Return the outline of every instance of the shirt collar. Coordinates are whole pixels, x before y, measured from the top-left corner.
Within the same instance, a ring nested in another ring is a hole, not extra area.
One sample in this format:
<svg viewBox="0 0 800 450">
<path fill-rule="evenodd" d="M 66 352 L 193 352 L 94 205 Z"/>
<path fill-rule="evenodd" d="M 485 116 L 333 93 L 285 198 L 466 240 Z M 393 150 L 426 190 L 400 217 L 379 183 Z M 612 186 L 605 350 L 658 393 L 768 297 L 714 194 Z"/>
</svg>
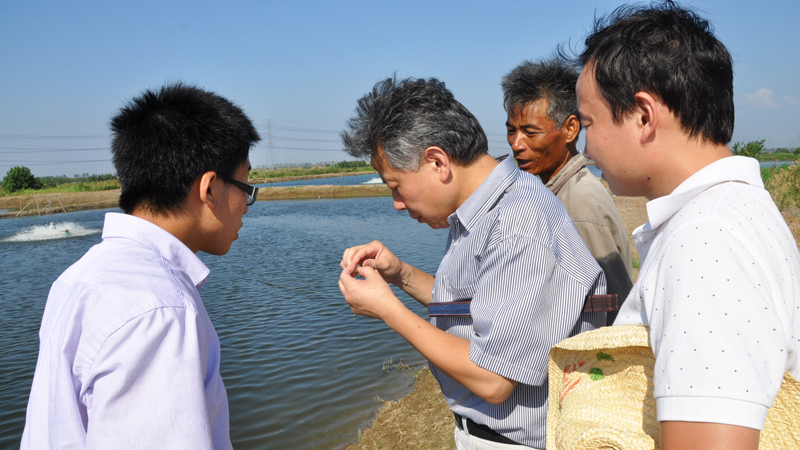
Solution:
<svg viewBox="0 0 800 450">
<path fill-rule="evenodd" d="M 115 238 L 129 239 L 149 248 L 166 260 L 171 262 L 181 269 L 185 271 L 198 289 L 203 286 L 210 271 L 207 267 L 184 243 L 162 228 L 148 221 L 131 215 L 118 213 L 106 213 L 102 236 L 103 240 Z"/>
<path fill-rule="evenodd" d="M 723 158 L 706 166 L 685 180 L 669 195 L 655 199 L 647 203 L 647 212 L 649 221 L 646 228 L 656 229 L 681 209 L 684 205 L 703 191 L 717 184 L 728 182 L 741 182 L 757 187 L 764 187 L 760 174 L 759 162 L 753 158 L 738 156 L 732 156 Z"/>
<path fill-rule="evenodd" d="M 587 160 L 583 153 L 578 153 L 573 155 L 555 176 L 551 178 L 545 186 L 552 192 L 556 194 L 560 191 L 564 184 L 586 165 Z"/>
<path fill-rule="evenodd" d="M 465 202 L 448 218 L 448 222 L 452 225 L 453 221 L 457 219 L 463 224 L 465 229 L 469 230 L 485 212 L 492 208 L 497 201 L 511 184 L 515 181 L 520 172 L 513 158 L 506 158 L 499 163 L 490 173 L 487 177 Z"/>
</svg>

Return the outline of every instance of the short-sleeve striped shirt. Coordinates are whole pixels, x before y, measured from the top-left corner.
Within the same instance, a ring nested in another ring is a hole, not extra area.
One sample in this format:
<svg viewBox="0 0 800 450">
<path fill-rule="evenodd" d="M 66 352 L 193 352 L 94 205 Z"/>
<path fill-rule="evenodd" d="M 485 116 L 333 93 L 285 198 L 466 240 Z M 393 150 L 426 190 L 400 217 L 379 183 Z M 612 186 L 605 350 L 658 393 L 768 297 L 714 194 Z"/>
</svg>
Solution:
<svg viewBox="0 0 800 450">
<path fill-rule="evenodd" d="M 585 299 L 588 294 L 606 294 L 606 282 L 602 271 L 578 234 L 562 203 L 534 176 L 519 170 L 510 157 L 497 166 L 480 186 L 449 219 L 450 229 L 446 253 L 437 271 L 433 289 L 432 302 L 445 302 L 472 299 L 470 317 L 440 317 L 431 319 L 434 325 L 450 333 L 470 340 L 470 359 L 479 366 L 518 382 L 514 392 L 501 404 L 490 404 L 431 366 L 453 411 L 524 445 L 545 448 L 547 405 L 547 362 L 550 348 L 564 338 L 603 325 L 605 313 L 581 314 Z"/>
</svg>

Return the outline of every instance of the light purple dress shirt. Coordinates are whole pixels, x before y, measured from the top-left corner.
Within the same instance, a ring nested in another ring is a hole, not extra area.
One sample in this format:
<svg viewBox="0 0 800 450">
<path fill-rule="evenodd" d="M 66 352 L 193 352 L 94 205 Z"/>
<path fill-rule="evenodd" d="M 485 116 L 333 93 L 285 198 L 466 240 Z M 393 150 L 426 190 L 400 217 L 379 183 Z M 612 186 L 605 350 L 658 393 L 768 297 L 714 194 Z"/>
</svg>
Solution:
<svg viewBox="0 0 800 450">
<path fill-rule="evenodd" d="M 231 449 L 227 397 L 219 371 L 220 357 L 219 339 L 198 293 L 210 271 L 194 253 L 170 233 L 147 221 L 126 214 L 108 213 L 105 218 L 102 241 L 62 274 L 51 288 L 41 324 L 39 354 L 27 410 L 21 449 L 154 449 Z"/>
</svg>

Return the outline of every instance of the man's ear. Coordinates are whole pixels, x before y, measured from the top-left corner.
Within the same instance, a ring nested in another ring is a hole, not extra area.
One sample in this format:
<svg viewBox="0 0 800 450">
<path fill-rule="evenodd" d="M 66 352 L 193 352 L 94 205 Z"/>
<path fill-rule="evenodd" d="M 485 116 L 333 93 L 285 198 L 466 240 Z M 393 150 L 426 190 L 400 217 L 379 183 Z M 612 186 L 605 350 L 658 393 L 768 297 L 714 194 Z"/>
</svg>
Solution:
<svg viewBox="0 0 800 450">
<path fill-rule="evenodd" d="M 214 171 L 209 171 L 201 175 L 198 179 L 199 198 L 201 203 L 203 203 L 211 209 L 214 209 L 215 205 L 215 200 L 218 196 L 219 183 L 221 180 Z"/>
<path fill-rule="evenodd" d="M 565 133 L 566 143 L 570 143 L 574 142 L 577 138 L 581 128 L 579 118 L 575 115 L 570 115 L 564 122 L 561 128 L 563 133 Z"/>
<path fill-rule="evenodd" d="M 423 163 L 431 164 L 431 166 L 436 172 L 439 178 L 443 182 L 450 180 L 451 170 L 451 164 L 449 155 L 442 149 L 436 146 L 433 146 L 426 148 L 423 158 Z"/>
<path fill-rule="evenodd" d="M 635 94 L 636 107 L 633 113 L 633 118 L 636 122 L 636 126 L 641 132 L 641 144 L 652 142 L 656 137 L 656 132 L 660 122 L 663 119 L 662 114 L 662 108 L 664 105 L 651 94 L 644 92 L 639 92 Z"/>
</svg>

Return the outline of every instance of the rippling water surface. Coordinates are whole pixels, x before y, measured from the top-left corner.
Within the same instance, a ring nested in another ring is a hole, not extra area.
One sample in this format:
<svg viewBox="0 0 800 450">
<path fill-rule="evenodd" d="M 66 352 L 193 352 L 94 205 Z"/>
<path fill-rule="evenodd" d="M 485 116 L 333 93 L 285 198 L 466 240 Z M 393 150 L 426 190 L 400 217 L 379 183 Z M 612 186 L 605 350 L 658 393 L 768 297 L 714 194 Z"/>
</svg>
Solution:
<svg viewBox="0 0 800 450">
<path fill-rule="evenodd" d="M 402 259 L 432 273 L 444 251 L 446 231 L 434 230 L 409 219 L 406 213 L 394 211 L 389 197 L 359 199 L 257 202 L 246 216 L 238 239 L 226 256 L 200 255 L 212 272 L 201 294 L 222 342 L 222 374 L 229 396 L 232 441 L 236 449 L 337 449 L 355 440 L 359 429 L 366 427 L 384 398 L 398 398 L 408 392 L 413 381 L 411 371 L 383 371 L 384 362 L 423 365 L 424 359 L 403 340 L 378 321 L 352 315 L 338 290 L 339 262 L 344 248 L 379 238 Z M 90 247 L 100 241 L 104 211 L 89 211 L 29 218 L 0 220 L 0 251 L 3 267 L 0 283 L 0 327 L 0 449 L 18 448 L 38 346 L 38 329 L 50 284 Z M 424 309 L 402 293 L 397 292 L 412 309 L 424 316 Z"/>
</svg>

